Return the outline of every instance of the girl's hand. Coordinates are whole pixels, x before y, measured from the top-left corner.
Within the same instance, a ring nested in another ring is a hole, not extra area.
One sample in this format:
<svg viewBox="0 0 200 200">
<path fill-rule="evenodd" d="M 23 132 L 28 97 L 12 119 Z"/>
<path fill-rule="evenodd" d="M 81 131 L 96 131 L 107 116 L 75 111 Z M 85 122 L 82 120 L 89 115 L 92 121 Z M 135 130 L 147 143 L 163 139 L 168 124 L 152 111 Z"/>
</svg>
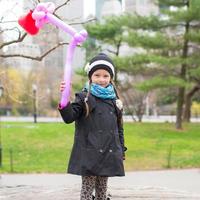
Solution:
<svg viewBox="0 0 200 200">
<path fill-rule="evenodd" d="M 66 84 L 63 80 L 60 85 L 60 92 L 63 92 L 66 86 Z"/>
</svg>

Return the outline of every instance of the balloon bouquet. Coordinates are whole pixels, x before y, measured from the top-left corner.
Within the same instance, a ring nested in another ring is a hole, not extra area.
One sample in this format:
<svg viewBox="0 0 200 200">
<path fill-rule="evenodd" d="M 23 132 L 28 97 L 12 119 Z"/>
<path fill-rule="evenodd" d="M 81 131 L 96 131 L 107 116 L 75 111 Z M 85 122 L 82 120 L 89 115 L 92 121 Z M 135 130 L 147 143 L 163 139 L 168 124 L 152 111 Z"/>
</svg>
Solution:
<svg viewBox="0 0 200 200">
<path fill-rule="evenodd" d="M 19 18 L 18 22 L 20 26 L 25 29 L 25 31 L 32 35 L 36 35 L 39 31 L 39 29 L 43 27 L 44 24 L 49 23 L 50 23 L 56 26 L 66 32 L 72 36 L 72 38 L 69 44 L 67 51 L 66 61 L 64 69 L 64 80 L 66 84 L 66 87 L 61 96 L 60 105 L 62 108 L 66 106 L 69 101 L 70 95 L 70 89 L 72 70 L 72 62 L 74 51 L 76 46 L 82 43 L 86 40 L 87 36 L 87 34 L 86 30 L 82 30 L 78 32 L 73 28 L 59 19 L 53 15 L 53 13 L 55 9 L 55 5 L 51 2 L 46 2 L 48 3 L 39 3 L 33 11 L 32 10 L 26 15 Z"/>
</svg>

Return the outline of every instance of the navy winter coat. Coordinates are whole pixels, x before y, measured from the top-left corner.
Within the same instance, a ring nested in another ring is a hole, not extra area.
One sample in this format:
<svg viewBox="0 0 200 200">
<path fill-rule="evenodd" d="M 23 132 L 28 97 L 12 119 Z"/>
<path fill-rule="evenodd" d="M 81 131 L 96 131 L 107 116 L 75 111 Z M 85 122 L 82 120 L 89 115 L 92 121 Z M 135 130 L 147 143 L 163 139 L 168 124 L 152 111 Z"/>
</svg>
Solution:
<svg viewBox="0 0 200 200">
<path fill-rule="evenodd" d="M 68 167 L 68 173 L 85 176 L 124 176 L 123 156 L 124 150 L 124 142 L 123 127 L 118 123 L 117 116 L 120 112 L 116 106 L 115 100 L 104 100 L 96 97 L 91 94 L 89 95 L 88 102 L 90 109 L 89 117 L 85 117 L 85 112 L 86 112 L 84 100 L 86 95 L 84 91 L 80 93 L 76 94 L 75 102 L 69 104 L 64 108 L 59 110 L 63 119 L 66 123 L 70 123 L 75 121 L 75 131 L 74 142 Z"/>
</svg>

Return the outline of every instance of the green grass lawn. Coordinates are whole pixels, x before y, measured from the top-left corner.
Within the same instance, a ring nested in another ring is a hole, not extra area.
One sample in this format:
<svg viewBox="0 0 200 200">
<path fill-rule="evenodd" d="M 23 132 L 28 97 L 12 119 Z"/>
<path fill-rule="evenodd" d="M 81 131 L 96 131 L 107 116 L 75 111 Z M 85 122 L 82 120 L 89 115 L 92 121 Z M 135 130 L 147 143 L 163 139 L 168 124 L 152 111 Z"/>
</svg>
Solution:
<svg viewBox="0 0 200 200">
<path fill-rule="evenodd" d="M 63 123 L 40 123 L 36 124 L 30 123 L 11 123 L 1 122 L 1 138 L 3 150 L 2 155 L 3 155 L 2 166 L 0 170 L 1 173 L 11 172 L 12 171 L 18 173 L 40 173 L 44 172 L 61 173 L 65 172 L 73 142 L 73 136 L 74 128 L 73 124 L 67 125 Z M 189 124 L 184 124 L 184 129 L 180 131 L 176 131 L 174 124 L 166 123 L 125 123 L 125 141 L 128 148 L 126 155 L 125 167 L 126 171 L 137 170 L 163 169 L 168 168 L 195 168 L 200 167 L 200 124 L 193 123 Z"/>
</svg>

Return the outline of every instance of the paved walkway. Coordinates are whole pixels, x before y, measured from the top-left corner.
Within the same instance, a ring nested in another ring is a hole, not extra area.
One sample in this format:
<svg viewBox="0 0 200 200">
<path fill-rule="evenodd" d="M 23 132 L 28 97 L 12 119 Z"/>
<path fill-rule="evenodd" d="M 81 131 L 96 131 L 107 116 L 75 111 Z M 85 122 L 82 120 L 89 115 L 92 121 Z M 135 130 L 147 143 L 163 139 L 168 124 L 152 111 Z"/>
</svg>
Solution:
<svg viewBox="0 0 200 200">
<path fill-rule="evenodd" d="M 173 122 L 173 124 L 176 120 L 176 116 L 146 116 L 144 115 L 142 119 L 143 122 L 162 122 L 160 123 L 167 122 Z M 32 122 L 34 121 L 33 117 L 26 117 L 16 116 L 18 117 L 12 116 L 1 116 L 1 121 L 4 122 Z M 37 119 L 38 122 L 63 122 L 62 118 L 60 116 L 58 117 L 42 117 L 38 116 Z M 133 116 L 129 116 L 125 115 L 127 116 L 123 116 L 123 120 L 126 122 L 132 122 L 134 121 L 132 117 Z M 199 123 L 200 121 L 200 117 L 195 118 L 193 117 L 189 120 L 192 122 Z M 136 116 L 133 118 L 138 120 Z"/>
<path fill-rule="evenodd" d="M 200 169 L 189 169 L 187 170 L 177 170 L 155 171 L 149 171 L 127 172 L 125 177 L 115 177 L 109 179 L 109 187 L 108 189 L 111 199 L 120 200 L 191 200 L 200 200 Z M 0 177 L 0 199 L 3 200 L 79 200 L 80 184 L 81 180 L 79 176 L 75 176 L 67 174 L 2 174 Z"/>
</svg>

